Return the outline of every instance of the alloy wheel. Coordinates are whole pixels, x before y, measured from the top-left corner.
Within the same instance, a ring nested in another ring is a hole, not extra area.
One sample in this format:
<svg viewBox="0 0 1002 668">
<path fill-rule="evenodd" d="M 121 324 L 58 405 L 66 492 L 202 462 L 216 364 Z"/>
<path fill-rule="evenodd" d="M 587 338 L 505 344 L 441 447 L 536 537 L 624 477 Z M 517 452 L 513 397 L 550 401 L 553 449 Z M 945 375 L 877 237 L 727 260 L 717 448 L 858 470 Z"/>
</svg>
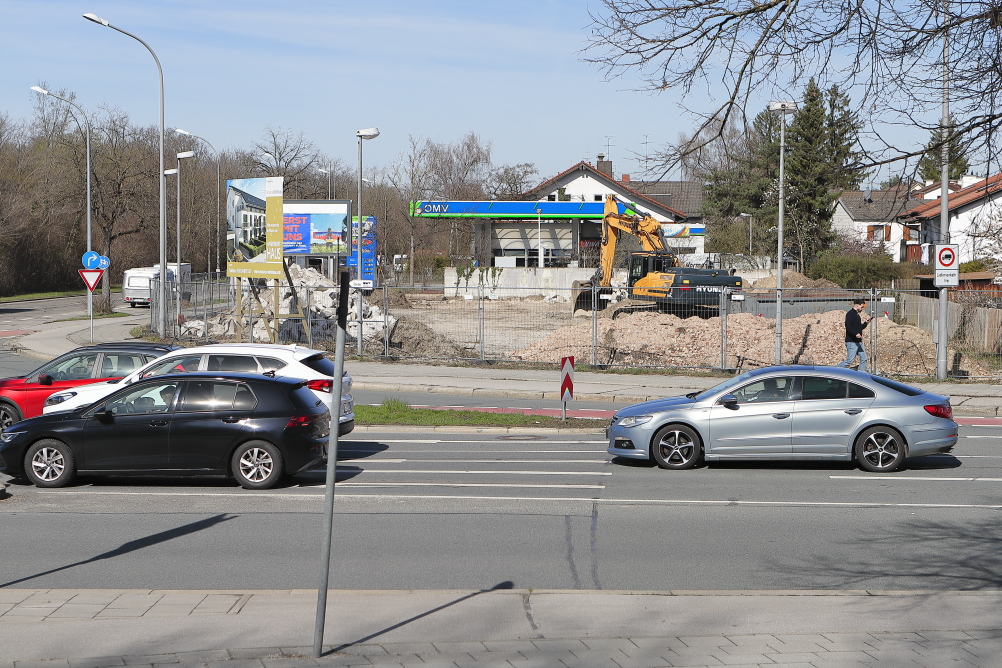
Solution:
<svg viewBox="0 0 1002 668">
<path fill-rule="evenodd" d="M 874 469 L 887 469 L 896 463 L 900 454 L 900 447 L 898 441 L 893 434 L 881 431 L 869 434 L 862 443 L 862 455 Z"/>
<path fill-rule="evenodd" d="M 261 482 L 265 480 L 272 474 L 275 464 L 271 455 L 265 449 L 255 447 L 247 450 L 240 458 L 239 463 L 239 467 L 241 475 L 251 482 Z"/>
<path fill-rule="evenodd" d="M 56 480 L 63 475 L 65 468 L 65 460 L 63 455 L 58 449 L 54 448 L 45 447 L 38 450 L 32 458 L 31 463 L 32 469 L 35 475 L 42 481 L 49 482 Z"/>
<path fill-rule="evenodd" d="M 658 445 L 663 460 L 669 464 L 676 465 L 682 465 L 689 461 L 694 455 L 696 449 L 695 445 L 688 435 L 681 431 L 676 430 L 665 433 L 662 437 Z"/>
</svg>

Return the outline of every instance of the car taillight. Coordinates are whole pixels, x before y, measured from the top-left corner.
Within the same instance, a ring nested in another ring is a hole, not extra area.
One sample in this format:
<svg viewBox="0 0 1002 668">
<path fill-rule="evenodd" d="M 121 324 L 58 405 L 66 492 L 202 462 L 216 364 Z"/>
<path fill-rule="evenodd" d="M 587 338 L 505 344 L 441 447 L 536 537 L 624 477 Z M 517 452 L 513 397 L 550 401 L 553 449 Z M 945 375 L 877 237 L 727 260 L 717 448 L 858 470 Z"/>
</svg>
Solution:
<svg viewBox="0 0 1002 668">
<path fill-rule="evenodd" d="M 927 405 L 923 407 L 928 413 L 936 417 L 950 419 L 952 418 L 952 407 L 947 404 L 938 404 L 936 405 Z"/>
<path fill-rule="evenodd" d="M 332 392 L 333 382 L 330 380 L 319 379 L 308 381 L 307 386 L 310 390 L 328 392 L 328 393 Z"/>
<path fill-rule="evenodd" d="M 305 415 L 293 414 L 287 423 L 286 428 L 305 427 L 311 426 L 321 416 L 318 414 L 309 414 Z"/>
</svg>

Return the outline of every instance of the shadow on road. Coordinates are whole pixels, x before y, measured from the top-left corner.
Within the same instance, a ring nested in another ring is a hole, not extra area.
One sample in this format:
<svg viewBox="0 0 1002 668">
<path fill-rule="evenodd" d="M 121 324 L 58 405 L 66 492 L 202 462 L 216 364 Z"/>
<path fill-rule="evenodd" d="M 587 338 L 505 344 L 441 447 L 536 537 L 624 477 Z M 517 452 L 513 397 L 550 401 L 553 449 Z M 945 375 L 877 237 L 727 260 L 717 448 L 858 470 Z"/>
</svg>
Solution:
<svg viewBox="0 0 1002 668">
<path fill-rule="evenodd" d="M 84 560 L 0 584 L 0 588 L 16 585 L 36 578 L 66 570 L 83 565 L 117 557 L 128 553 L 211 528 L 221 523 L 237 517 L 233 515 L 220 514 L 212 517 L 197 521 L 135 540 L 127 542 L 112 550 Z"/>
</svg>

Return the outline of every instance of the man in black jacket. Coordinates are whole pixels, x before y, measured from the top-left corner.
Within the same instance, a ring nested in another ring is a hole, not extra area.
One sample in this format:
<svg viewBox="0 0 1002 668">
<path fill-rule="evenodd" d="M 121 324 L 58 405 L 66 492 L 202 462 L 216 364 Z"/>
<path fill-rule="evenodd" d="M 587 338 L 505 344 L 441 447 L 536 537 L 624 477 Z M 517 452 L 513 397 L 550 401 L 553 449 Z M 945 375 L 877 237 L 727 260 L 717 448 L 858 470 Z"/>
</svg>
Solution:
<svg viewBox="0 0 1002 668">
<path fill-rule="evenodd" d="M 861 314 L 866 305 L 866 299 L 854 299 L 852 308 L 845 315 L 845 342 L 847 353 L 847 359 L 836 366 L 843 367 L 848 367 L 858 355 L 859 359 L 859 371 L 866 372 L 867 359 L 863 344 L 862 333 L 867 326 L 870 318 Z"/>
</svg>

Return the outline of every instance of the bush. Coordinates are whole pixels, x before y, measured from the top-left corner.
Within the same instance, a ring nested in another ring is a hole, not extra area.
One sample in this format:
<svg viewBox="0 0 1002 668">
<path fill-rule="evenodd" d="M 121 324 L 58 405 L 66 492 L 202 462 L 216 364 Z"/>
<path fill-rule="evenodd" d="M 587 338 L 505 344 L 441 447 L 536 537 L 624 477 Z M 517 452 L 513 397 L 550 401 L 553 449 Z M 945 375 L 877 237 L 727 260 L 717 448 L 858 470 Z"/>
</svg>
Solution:
<svg viewBox="0 0 1002 668">
<path fill-rule="evenodd" d="M 976 259 L 960 264 L 959 268 L 960 273 L 969 273 L 989 271 L 989 267 L 985 261 L 981 259 Z"/>
<path fill-rule="evenodd" d="M 838 253 L 829 251 L 821 255 L 809 270 L 809 277 L 815 279 L 827 279 L 845 288 L 862 289 L 881 287 L 891 280 L 901 278 L 901 268 L 888 256 L 883 254 L 864 257 L 845 256 Z"/>
</svg>

